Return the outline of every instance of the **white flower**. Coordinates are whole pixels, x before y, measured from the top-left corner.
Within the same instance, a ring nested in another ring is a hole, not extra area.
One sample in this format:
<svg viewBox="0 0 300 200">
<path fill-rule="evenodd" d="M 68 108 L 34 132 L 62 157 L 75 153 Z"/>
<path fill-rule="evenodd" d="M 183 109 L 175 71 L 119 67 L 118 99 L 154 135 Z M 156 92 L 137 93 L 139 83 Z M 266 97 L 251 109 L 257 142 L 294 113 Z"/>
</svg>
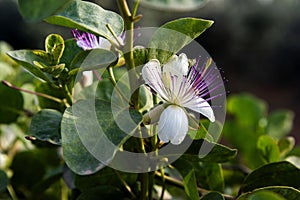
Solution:
<svg viewBox="0 0 300 200">
<path fill-rule="evenodd" d="M 146 63 L 142 70 L 142 75 L 146 84 L 150 86 L 165 103 L 168 106 L 162 112 L 159 118 L 158 125 L 158 135 L 161 141 L 166 142 L 170 142 L 173 144 L 180 144 L 184 139 L 188 131 L 189 124 L 188 121 L 188 115 L 185 108 L 190 109 L 207 117 L 211 122 L 215 121 L 214 113 L 212 108 L 206 100 L 203 98 L 209 94 L 207 87 L 215 80 L 215 79 L 206 73 L 208 68 L 198 70 L 197 66 L 188 67 L 189 65 L 187 57 L 185 54 L 180 54 L 179 56 L 175 55 L 171 57 L 169 61 L 161 68 L 160 61 L 153 59 Z"/>
</svg>

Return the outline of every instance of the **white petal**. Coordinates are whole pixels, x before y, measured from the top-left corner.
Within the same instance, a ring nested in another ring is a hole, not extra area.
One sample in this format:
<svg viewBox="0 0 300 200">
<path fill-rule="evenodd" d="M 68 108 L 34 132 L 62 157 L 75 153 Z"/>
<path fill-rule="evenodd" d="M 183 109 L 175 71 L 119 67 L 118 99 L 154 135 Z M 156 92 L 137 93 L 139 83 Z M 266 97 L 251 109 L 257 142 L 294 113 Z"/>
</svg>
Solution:
<svg viewBox="0 0 300 200">
<path fill-rule="evenodd" d="M 111 46 L 111 44 L 107 39 L 100 37 L 99 38 L 99 48 L 103 49 L 110 50 Z"/>
<path fill-rule="evenodd" d="M 214 123 L 215 119 L 214 113 L 212 108 L 208 102 L 202 98 L 198 97 L 199 98 L 195 98 L 187 102 L 183 105 L 182 106 L 186 107 L 199 113 L 203 115 L 208 118 L 212 123 L 213 121 Z"/>
<path fill-rule="evenodd" d="M 153 59 L 144 65 L 144 66 L 142 70 L 142 74 L 144 81 L 145 79 L 146 84 L 150 84 L 151 81 L 158 78 L 156 76 L 160 77 L 161 75 L 160 63 L 157 59 Z"/>
<path fill-rule="evenodd" d="M 168 100 L 168 97 L 166 89 L 164 83 L 163 85 L 160 63 L 158 60 L 154 59 L 153 59 L 144 65 L 144 66 L 142 70 L 142 76 L 145 81 L 146 85 L 147 84 L 163 98 L 164 100 Z"/>
<path fill-rule="evenodd" d="M 143 123 L 147 125 L 149 124 L 153 124 L 158 122 L 162 113 L 165 109 L 166 108 L 166 104 L 160 104 L 158 105 L 153 108 L 147 113 L 143 116 Z"/>
<path fill-rule="evenodd" d="M 170 142 L 173 144 L 180 144 L 184 139 L 187 133 L 188 129 L 188 118 L 186 114 L 182 108 L 178 106 L 174 105 L 169 105 L 163 112 L 160 117 L 160 119 L 158 123 L 158 135 L 161 141 L 166 142 L 172 141 Z"/>
<path fill-rule="evenodd" d="M 84 71 L 82 75 L 82 79 L 83 87 L 87 87 L 91 85 L 92 85 L 93 81 L 93 72 L 91 71 Z"/>
<path fill-rule="evenodd" d="M 170 59 L 163 67 L 163 72 L 170 73 L 173 75 L 178 75 L 176 76 L 181 77 L 187 75 L 188 71 L 188 67 L 189 65 L 188 60 L 186 54 L 183 53 L 178 56 L 177 55 L 173 55 Z"/>
</svg>

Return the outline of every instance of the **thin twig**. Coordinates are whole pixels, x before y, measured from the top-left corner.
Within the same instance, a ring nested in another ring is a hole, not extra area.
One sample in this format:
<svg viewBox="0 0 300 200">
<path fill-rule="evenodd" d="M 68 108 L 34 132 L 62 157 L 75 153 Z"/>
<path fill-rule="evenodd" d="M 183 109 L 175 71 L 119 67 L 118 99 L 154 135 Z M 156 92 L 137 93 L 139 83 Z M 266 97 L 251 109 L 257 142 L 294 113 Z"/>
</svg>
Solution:
<svg viewBox="0 0 300 200">
<path fill-rule="evenodd" d="M 122 183 L 125 187 L 126 189 L 130 194 L 133 199 L 137 199 L 136 195 L 133 193 L 130 187 L 126 182 L 121 176 L 119 172 L 116 170 L 114 170 L 114 171 Z"/>
<path fill-rule="evenodd" d="M 165 182 L 169 182 L 168 183 L 178 187 L 182 188 L 184 187 L 184 183 L 181 181 L 172 177 L 164 175 L 165 181 Z M 207 190 L 197 187 L 197 190 L 200 195 L 206 194 L 210 192 L 211 191 Z M 227 200 L 233 200 L 236 198 L 232 196 L 227 194 L 220 194 Z M 157 172 L 154 174 L 160 178 L 162 178 L 162 174 L 158 172 Z"/>
<path fill-rule="evenodd" d="M 64 103 L 64 101 L 58 98 L 42 93 L 32 91 L 24 89 L 17 87 L 14 85 L 4 80 L 0 81 L 6 86 L 11 88 L 17 90 L 31 94 L 46 98 L 59 103 Z"/>
</svg>

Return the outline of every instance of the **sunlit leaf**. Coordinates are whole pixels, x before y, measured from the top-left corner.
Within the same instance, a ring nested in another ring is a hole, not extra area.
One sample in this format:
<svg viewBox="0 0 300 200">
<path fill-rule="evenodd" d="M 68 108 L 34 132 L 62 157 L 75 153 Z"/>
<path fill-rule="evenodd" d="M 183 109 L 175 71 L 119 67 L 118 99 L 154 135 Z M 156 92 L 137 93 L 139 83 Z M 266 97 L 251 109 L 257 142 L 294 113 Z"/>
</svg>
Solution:
<svg viewBox="0 0 300 200">
<path fill-rule="evenodd" d="M 267 106 L 265 102 L 249 94 L 240 94 L 238 95 L 233 95 L 228 98 L 228 102 L 227 107 L 228 112 L 236 117 L 238 123 L 245 126 L 257 127 L 258 125 L 259 120 L 265 116 L 267 110 Z"/>
<path fill-rule="evenodd" d="M 223 192 L 224 188 L 224 180 L 223 173 L 221 165 L 216 163 L 198 162 L 199 163 L 194 163 L 196 177 L 198 182 L 202 188 L 213 191 L 216 191 Z"/>
<path fill-rule="evenodd" d="M 148 59 L 154 59 L 154 58 L 158 59 L 161 63 L 165 63 L 172 55 L 176 53 L 191 42 L 213 24 L 213 21 L 201 19 L 193 18 L 183 18 L 172 21 L 168 22 L 160 27 L 153 35 L 150 42 L 148 47 L 149 49 Z"/>
<path fill-rule="evenodd" d="M 50 57 L 51 65 L 55 65 L 59 64 L 60 60 L 61 56 L 62 57 L 64 50 L 65 47 L 63 38 L 60 35 L 56 34 L 51 34 L 49 35 L 48 35 L 45 41 L 45 49 L 49 56 Z"/>
<path fill-rule="evenodd" d="M 288 110 L 280 110 L 270 113 L 270 114 L 267 119 L 268 123 L 266 129 L 266 133 L 271 136 L 279 139 L 285 136 L 291 131 L 293 123 L 294 114 L 292 111 Z"/>
<path fill-rule="evenodd" d="M 259 151 L 261 156 L 265 163 L 276 162 L 280 160 L 280 151 L 276 141 L 271 137 L 266 135 L 261 135 L 263 136 L 260 136 L 257 142 L 257 148 Z"/>
<path fill-rule="evenodd" d="M 76 55 L 74 59 L 73 59 L 71 63 L 71 67 L 72 69 L 79 68 L 82 70 L 89 70 L 102 68 L 106 68 L 111 64 L 117 60 L 117 56 L 112 52 L 104 49 L 92 49 L 94 50 L 90 50 L 84 51 Z"/>
<path fill-rule="evenodd" d="M 8 55 L 20 65 L 27 69 L 30 72 L 38 78 L 39 78 L 48 82 L 51 82 L 49 77 L 38 68 L 34 63 L 34 61 L 40 62 L 43 63 L 43 59 L 39 56 L 35 54 L 34 54 L 32 50 L 18 50 L 14 51 L 11 51 L 7 52 Z"/>
<path fill-rule="evenodd" d="M 295 139 L 292 137 L 285 137 L 287 138 L 283 138 L 279 140 L 278 145 L 280 151 L 280 155 L 282 158 L 286 156 L 293 148 L 295 145 Z"/>
<path fill-rule="evenodd" d="M 210 142 L 206 140 L 195 140 L 190 146 L 186 152 L 181 156 L 186 160 L 187 160 L 195 162 L 201 161 L 202 162 L 221 163 L 230 161 L 232 159 L 236 156 L 237 152 L 237 150 L 235 149 L 231 149 L 223 145 Z"/>
<path fill-rule="evenodd" d="M 300 169 L 288 162 L 284 161 L 283 162 L 271 163 L 263 166 L 253 171 L 252 173 L 247 176 L 244 182 L 242 189 L 243 192 L 247 192 L 258 188 L 269 186 L 288 186 L 296 188 L 299 188 L 300 173 Z"/>
<path fill-rule="evenodd" d="M 97 35 L 101 35 L 111 40 L 115 40 L 111 33 L 107 27 L 108 24 L 117 36 L 118 36 L 122 33 L 123 29 L 123 21 L 120 15 L 116 13 L 111 11 L 105 10 L 98 5 L 91 2 L 75 0 L 67 6 L 60 12 L 56 14 L 45 19 L 49 23 L 64 26 L 71 28 L 89 32 L 93 33 Z"/>
<path fill-rule="evenodd" d="M 184 160 L 180 158 L 173 163 L 173 164 L 182 176 L 183 179 L 184 189 L 189 199 L 194 200 L 198 200 L 199 198 L 199 196 L 197 188 L 197 183 L 195 174 L 195 170 L 193 165 L 187 161 Z"/>
<path fill-rule="evenodd" d="M 114 157 L 120 146 L 130 137 L 130 133 L 124 133 L 115 122 L 116 118 L 120 117 L 123 112 L 127 110 L 119 110 L 119 113 L 112 114 L 110 102 L 103 100 L 97 100 L 94 102 L 91 100 L 83 100 L 76 103 L 71 107 L 66 109 L 66 111 L 63 116 L 61 127 L 62 144 L 64 151 L 64 157 L 69 167 L 77 174 L 90 174 L 95 172 L 104 167 L 104 165 L 93 156 L 102 156 L 97 158 L 108 164 Z M 142 121 L 140 114 L 133 110 L 131 111 L 131 116 L 135 122 L 135 129 L 138 123 Z M 128 119 L 123 119 L 127 122 L 128 122 Z M 130 131 L 134 132 L 134 128 Z M 95 110 L 91 109 L 95 107 Z"/>
<path fill-rule="evenodd" d="M 256 189 L 250 192 L 248 192 L 240 196 L 237 200 L 247 200 L 251 199 L 254 200 L 258 199 L 265 200 L 269 200 L 267 199 L 274 200 L 298 200 L 300 197 L 300 191 L 296 189 L 291 187 L 279 186 L 269 186 L 271 187 L 267 187 Z"/>
</svg>

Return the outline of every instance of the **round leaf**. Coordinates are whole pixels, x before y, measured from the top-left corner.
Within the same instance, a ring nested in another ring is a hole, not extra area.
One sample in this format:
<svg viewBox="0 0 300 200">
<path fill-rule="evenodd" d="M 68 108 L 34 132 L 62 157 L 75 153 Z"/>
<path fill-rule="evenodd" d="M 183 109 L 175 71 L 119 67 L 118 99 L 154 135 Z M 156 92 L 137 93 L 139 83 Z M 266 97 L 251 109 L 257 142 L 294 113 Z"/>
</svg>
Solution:
<svg viewBox="0 0 300 200">
<path fill-rule="evenodd" d="M 35 21 L 39 21 L 53 14 L 61 8 L 63 7 L 72 1 L 73 0 L 59 0 L 61 1 L 53 0 L 25 0 L 27 1 L 22 0 L 18 0 L 19 9 L 21 14 L 26 20 Z"/>
<path fill-rule="evenodd" d="M 251 192 L 246 193 L 240 196 L 237 200 L 244 200 L 253 199 L 255 198 L 265 200 L 265 199 L 276 200 L 285 200 L 283 199 L 290 200 L 298 200 L 300 197 L 300 191 L 291 187 L 278 186 L 274 186 L 272 187 L 266 187 L 257 189 Z M 264 199 L 262 198 L 265 197 Z"/>
<path fill-rule="evenodd" d="M 250 174 L 247 176 L 244 182 L 242 189 L 243 192 L 247 192 L 255 189 L 258 188 L 269 186 L 288 186 L 297 188 L 299 187 L 300 173 L 300 169 L 288 162 L 284 161 L 280 162 L 268 164 L 261 167 L 255 170 Z"/>
<path fill-rule="evenodd" d="M 113 36 L 107 27 L 108 24 L 117 36 L 121 34 L 123 30 L 123 20 L 120 15 L 114 12 L 105 10 L 96 4 L 90 2 L 84 1 L 80 1 L 76 0 L 70 4 L 61 12 L 49 17 L 45 20 L 49 23 L 68 27 L 85 31 L 90 32 L 97 35 L 101 35 L 113 41 L 115 40 Z"/>
<path fill-rule="evenodd" d="M 1 98 L 0 111 L 1 115 L 0 116 L 0 124 L 3 123 L 9 124 L 10 123 L 15 122 L 20 114 L 23 110 L 23 105 L 24 103 L 22 93 L 21 95 L 20 91 L 13 89 L 7 87 L 2 84 L 0 84 L 0 100 Z"/>
<path fill-rule="evenodd" d="M 108 164 L 114 157 L 119 148 L 130 136 L 130 134 L 124 133 L 124 131 L 120 129 L 115 120 L 115 118 L 121 117 L 121 114 L 127 111 L 121 110 L 114 116 L 112 113 L 110 101 L 98 100 L 94 101 L 90 100 L 82 100 L 72 105 L 72 107 L 67 108 L 64 114 L 61 126 L 62 142 L 65 160 L 68 165 L 75 173 L 82 174 L 87 174 L 95 172 L 103 167 L 102 161 Z M 135 122 L 135 126 L 141 122 L 141 115 L 135 111 L 130 111 L 130 113 Z M 125 122 L 129 122 L 127 118 Z M 134 126 L 130 123 L 130 127 Z"/>
<path fill-rule="evenodd" d="M 198 36 L 202 33 L 213 24 L 213 21 L 201 19 L 193 18 L 181 18 L 183 19 L 178 19 L 167 23 L 162 26 L 156 31 L 152 37 L 148 47 L 149 47 L 149 52 L 148 59 L 154 59 L 154 58 L 158 59 L 161 63 L 165 63 L 174 53 L 176 53 Z"/>
<path fill-rule="evenodd" d="M 271 136 L 279 139 L 285 136 L 291 131 L 293 123 L 294 114 L 292 111 L 286 110 L 278 110 L 280 111 L 275 111 L 271 113 L 268 117 L 268 123 L 266 129 L 267 134 Z"/>
<path fill-rule="evenodd" d="M 39 140 L 43 141 L 47 141 L 54 144 L 60 144 L 60 125 L 62 117 L 61 113 L 55 110 L 47 109 L 43 109 L 33 116 L 29 130 L 30 133 Z"/>
<path fill-rule="evenodd" d="M 10 51 L 6 53 L 15 61 L 20 65 L 21 65 L 38 78 L 40 78 L 48 82 L 51 82 L 48 76 L 41 71 L 38 67 L 34 65 L 34 61 L 41 62 L 42 64 L 43 60 L 40 56 L 39 56 L 35 54 L 33 50 L 18 50 L 14 51 Z"/>
<path fill-rule="evenodd" d="M 265 163 L 276 162 L 280 160 L 280 151 L 276 141 L 271 137 L 266 135 L 261 135 L 263 136 L 260 136 L 257 142 L 257 148 L 259 151 L 261 156 Z"/>
</svg>

